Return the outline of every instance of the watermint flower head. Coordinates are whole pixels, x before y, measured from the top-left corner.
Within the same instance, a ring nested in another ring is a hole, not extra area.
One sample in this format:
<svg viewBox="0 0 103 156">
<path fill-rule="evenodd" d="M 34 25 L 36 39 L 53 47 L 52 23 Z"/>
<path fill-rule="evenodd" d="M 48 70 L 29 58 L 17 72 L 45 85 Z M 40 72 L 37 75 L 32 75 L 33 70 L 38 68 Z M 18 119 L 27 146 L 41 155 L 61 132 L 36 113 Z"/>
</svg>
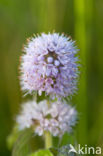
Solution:
<svg viewBox="0 0 103 156">
<path fill-rule="evenodd" d="M 61 136 L 66 132 L 70 132 L 72 131 L 72 127 L 75 126 L 77 117 L 77 112 L 74 108 L 69 105 L 65 103 L 59 102 L 61 101 L 51 102 L 48 105 L 48 101 L 44 100 L 44 101 L 38 103 L 38 104 L 34 101 L 30 101 L 22 105 L 22 110 L 20 114 L 20 115 L 17 116 L 17 122 L 21 130 L 27 128 L 33 128 L 34 133 L 38 134 L 40 136 L 44 134 L 46 130 L 47 131 L 49 132 L 54 136 Z"/>
<path fill-rule="evenodd" d="M 77 51 L 77 50 L 74 44 L 75 42 L 70 39 L 70 38 L 63 35 L 64 34 L 60 35 L 57 33 L 50 34 L 46 34 L 42 33 L 41 36 L 34 37 L 30 39 L 26 45 L 24 47 L 24 54 L 21 58 L 21 68 L 20 66 L 21 75 L 20 80 L 21 78 L 21 85 L 23 90 L 27 91 L 27 93 L 31 93 L 34 91 L 38 91 L 39 95 L 40 94 L 44 91 L 48 94 L 53 95 L 65 97 L 71 95 L 75 92 L 77 88 L 78 68 L 78 62 L 77 64 L 78 59 L 76 55 Z"/>
</svg>

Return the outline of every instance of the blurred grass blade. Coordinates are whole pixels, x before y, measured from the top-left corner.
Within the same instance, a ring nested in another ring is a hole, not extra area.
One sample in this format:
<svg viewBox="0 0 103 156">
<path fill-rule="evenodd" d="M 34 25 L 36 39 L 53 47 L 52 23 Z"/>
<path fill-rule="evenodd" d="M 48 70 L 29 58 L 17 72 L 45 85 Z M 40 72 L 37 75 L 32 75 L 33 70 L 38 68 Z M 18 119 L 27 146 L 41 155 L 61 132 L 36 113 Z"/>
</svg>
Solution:
<svg viewBox="0 0 103 156">
<path fill-rule="evenodd" d="M 86 54 L 87 56 L 86 51 L 86 25 L 85 12 L 86 8 L 85 4 L 85 0 L 74 0 L 75 19 L 75 35 L 77 42 L 78 47 L 79 45 L 80 53 L 81 56 L 80 57 L 83 63 L 83 69 L 81 75 L 79 90 L 79 93 L 76 100 L 78 109 L 80 113 L 82 113 L 80 120 L 80 122 L 78 126 L 78 139 L 79 143 L 85 144 L 86 142 L 87 144 L 87 135 L 88 137 L 87 132 L 87 97 L 86 90 L 87 92 L 86 81 L 86 71 L 84 67 L 86 67 Z"/>
</svg>

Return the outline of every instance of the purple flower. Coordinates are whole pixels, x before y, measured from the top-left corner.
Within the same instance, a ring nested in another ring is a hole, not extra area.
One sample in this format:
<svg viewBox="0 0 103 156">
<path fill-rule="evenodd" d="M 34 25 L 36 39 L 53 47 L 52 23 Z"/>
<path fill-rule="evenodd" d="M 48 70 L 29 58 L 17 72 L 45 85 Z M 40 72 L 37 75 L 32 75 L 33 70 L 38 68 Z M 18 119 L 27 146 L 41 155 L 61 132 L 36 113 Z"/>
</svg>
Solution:
<svg viewBox="0 0 103 156">
<path fill-rule="evenodd" d="M 27 128 L 33 128 L 34 133 L 35 133 L 41 136 L 42 135 L 47 131 L 51 133 L 54 136 L 61 136 L 66 132 L 70 132 L 72 131 L 72 127 L 75 126 L 75 125 L 77 121 L 77 111 L 72 107 L 64 102 L 58 101 L 47 103 L 49 102 L 45 100 L 38 103 L 38 104 L 34 101 L 30 101 L 26 103 L 22 106 L 22 110 L 20 114 L 20 115 L 17 116 L 17 121 L 20 130 Z"/>
<path fill-rule="evenodd" d="M 78 57 L 76 56 L 77 50 L 74 44 L 74 42 L 70 38 L 63 35 L 64 34 L 60 35 L 58 33 L 48 34 L 44 34 L 44 33 L 40 36 L 31 38 L 28 42 L 24 47 L 24 55 L 22 56 L 21 67 L 20 66 L 21 75 L 20 80 L 21 78 L 21 85 L 23 90 L 27 91 L 27 93 L 31 93 L 34 91 L 38 91 L 40 95 L 44 90 L 47 94 L 66 97 L 67 96 L 73 95 L 77 88 L 78 70 L 78 65 L 77 60 L 78 62 Z"/>
</svg>

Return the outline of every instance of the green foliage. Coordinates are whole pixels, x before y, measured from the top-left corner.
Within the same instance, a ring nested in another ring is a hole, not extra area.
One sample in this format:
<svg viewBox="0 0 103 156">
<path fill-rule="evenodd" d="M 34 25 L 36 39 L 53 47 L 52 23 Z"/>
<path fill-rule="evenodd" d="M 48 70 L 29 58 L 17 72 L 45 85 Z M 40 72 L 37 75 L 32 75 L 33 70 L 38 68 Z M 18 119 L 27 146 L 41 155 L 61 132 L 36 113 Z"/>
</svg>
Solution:
<svg viewBox="0 0 103 156">
<path fill-rule="evenodd" d="M 81 64 L 83 65 L 82 68 L 81 73 L 82 71 L 81 78 L 79 84 L 80 84 L 79 87 L 78 96 L 76 96 L 76 101 L 79 112 L 82 112 L 83 115 L 82 116 L 80 119 L 80 124 L 78 124 L 78 131 L 81 131 L 81 133 L 77 134 L 78 139 L 79 143 L 83 144 L 87 143 L 87 112 L 86 114 L 87 106 L 87 87 L 86 83 L 87 81 L 86 70 L 84 70 L 84 66 L 85 67 L 87 66 L 86 62 L 86 58 L 88 54 L 86 50 L 87 43 L 86 38 L 86 15 L 85 17 L 86 12 L 85 3 L 87 1 L 83 0 L 78 0 L 80 1 L 74 0 L 74 5 L 75 21 L 75 37 L 77 41 L 78 46 L 80 50 L 80 54 Z M 82 132 L 81 130 L 82 128 Z"/>
<path fill-rule="evenodd" d="M 11 148 L 13 149 L 12 154 L 12 156 L 25 156 L 32 152 L 44 147 L 44 142 L 42 137 L 36 136 L 34 134 L 32 129 L 28 129 L 21 131 L 18 130 L 18 126 L 15 126 L 13 129 L 12 133 L 8 136 L 7 141 L 8 148 L 11 149 Z"/>
<path fill-rule="evenodd" d="M 30 156 L 53 156 L 53 154 L 48 150 L 40 150 L 34 153 L 29 155 Z"/>
<path fill-rule="evenodd" d="M 65 133 L 62 138 L 59 144 L 60 147 L 64 146 L 68 144 L 73 144 L 74 145 L 76 141 L 76 139 L 75 134 L 71 134 Z"/>
<path fill-rule="evenodd" d="M 81 155 L 73 152 L 70 152 L 69 154 L 70 145 L 68 143 L 68 145 L 60 147 L 61 148 L 54 148 L 54 147 L 49 149 L 53 154 L 55 156 L 79 156 Z M 76 150 L 76 145 L 75 148 Z"/>
<path fill-rule="evenodd" d="M 14 145 L 13 149 L 12 156 L 24 156 L 30 153 L 31 149 L 30 144 L 30 139 L 33 135 L 31 130 L 30 129 L 26 129 L 28 130 L 22 131 L 22 132 L 18 137 Z"/>
<path fill-rule="evenodd" d="M 18 131 L 18 129 L 16 126 L 13 131 L 13 134 L 12 132 L 10 136 L 9 136 L 7 140 L 8 146 L 11 150 L 11 148 L 13 149 L 12 154 L 12 156 L 25 156 L 33 151 L 35 151 L 39 149 L 44 147 L 44 142 L 42 137 L 36 136 L 33 134 L 33 130 L 31 129 L 27 129 L 22 131 Z"/>
<path fill-rule="evenodd" d="M 16 132 L 16 127 L 8 138 L 13 126 L 13 120 L 18 112 L 21 101 L 22 95 L 20 91 L 19 79 L 18 78 L 19 74 L 18 69 L 19 61 L 19 57 L 21 54 L 22 44 L 25 43 L 26 38 L 30 36 L 34 33 L 46 32 L 54 30 L 58 32 L 63 32 L 72 37 L 76 41 L 77 45 L 80 50 L 79 52 L 82 66 L 82 71 L 80 80 L 79 84 L 79 94 L 73 98 L 74 104 L 77 104 L 77 108 L 80 114 L 80 121 L 78 125 L 76 137 L 78 142 L 87 143 L 92 146 L 97 144 L 101 146 L 103 143 L 103 78 L 103 55 L 102 51 L 103 47 L 103 0 L 28 0 L 0 0 L 0 60 L 0 124 L 1 122 L 0 131 L 0 156 L 9 156 L 11 155 L 6 146 L 5 140 L 7 139 L 8 148 L 10 149 L 20 134 Z M 38 144 L 43 143 L 37 136 L 33 144 L 36 150 L 38 148 Z M 64 145 L 68 141 L 67 137 L 63 138 L 62 145 Z M 19 144 L 18 142 L 18 147 L 15 143 L 14 149 L 18 149 Z M 57 147 L 57 139 L 54 139 Z M 22 100 L 25 101 L 26 97 Z M 41 98 L 38 100 L 42 100 L 42 96 Z M 88 142 L 85 141 L 88 140 Z"/>
<path fill-rule="evenodd" d="M 53 147 L 49 149 L 54 156 L 57 156 L 58 154 L 58 149 L 57 148 L 53 148 Z"/>
<path fill-rule="evenodd" d="M 15 126 L 14 127 L 11 133 L 7 138 L 7 143 L 8 149 L 10 149 L 11 150 L 19 135 L 20 135 L 20 131 L 18 131 L 18 126 L 17 125 Z"/>
</svg>

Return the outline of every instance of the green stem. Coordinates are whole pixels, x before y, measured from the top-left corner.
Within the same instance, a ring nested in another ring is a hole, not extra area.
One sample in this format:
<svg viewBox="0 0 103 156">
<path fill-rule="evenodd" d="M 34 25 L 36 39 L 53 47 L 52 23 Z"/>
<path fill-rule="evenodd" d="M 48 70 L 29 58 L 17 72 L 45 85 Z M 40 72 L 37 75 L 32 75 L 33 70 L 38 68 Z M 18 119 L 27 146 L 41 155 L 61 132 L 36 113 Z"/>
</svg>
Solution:
<svg viewBox="0 0 103 156">
<path fill-rule="evenodd" d="M 45 148 L 47 149 L 51 147 L 52 147 L 52 137 L 50 133 L 50 132 L 45 131 Z"/>
</svg>

